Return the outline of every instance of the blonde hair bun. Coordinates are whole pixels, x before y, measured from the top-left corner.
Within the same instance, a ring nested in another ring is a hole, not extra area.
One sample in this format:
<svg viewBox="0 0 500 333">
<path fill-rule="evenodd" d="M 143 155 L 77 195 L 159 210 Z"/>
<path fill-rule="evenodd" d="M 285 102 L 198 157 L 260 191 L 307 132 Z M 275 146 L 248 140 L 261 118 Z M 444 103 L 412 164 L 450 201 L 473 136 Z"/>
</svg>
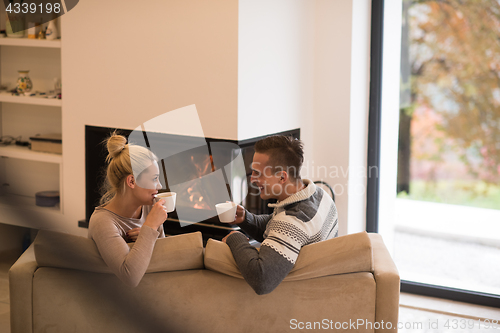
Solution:
<svg viewBox="0 0 500 333">
<path fill-rule="evenodd" d="M 100 201 L 101 205 L 108 203 L 116 194 L 121 193 L 126 190 L 125 182 L 128 175 L 133 175 L 137 180 L 144 170 L 149 167 L 158 160 L 157 156 L 151 151 L 148 148 L 133 144 L 127 144 L 127 138 L 114 132 L 106 141 L 108 151 L 108 155 L 105 161 L 108 163 L 105 182 L 101 189 L 102 196 Z"/>
<path fill-rule="evenodd" d="M 124 136 L 113 133 L 107 142 L 107 147 L 109 155 L 108 157 L 113 158 L 117 156 L 125 149 L 127 144 L 127 140 Z"/>
</svg>

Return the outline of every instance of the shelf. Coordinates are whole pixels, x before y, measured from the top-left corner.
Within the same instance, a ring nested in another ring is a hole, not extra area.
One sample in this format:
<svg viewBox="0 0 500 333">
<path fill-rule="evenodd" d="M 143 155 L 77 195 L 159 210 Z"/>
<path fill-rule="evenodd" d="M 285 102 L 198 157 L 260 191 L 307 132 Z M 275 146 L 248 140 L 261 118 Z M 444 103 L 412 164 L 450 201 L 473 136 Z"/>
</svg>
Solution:
<svg viewBox="0 0 500 333">
<path fill-rule="evenodd" d="M 36 206 L 34 197 L 29 197 L 9 194 L 0 195 L 0 223 L 8 224 L 37 229 L 49 228 L 61 221 L 63 217 L 59 204 L 53 207 L 44 207 Z"/>
<path fill-rule="evenodd" d="M 17 206 L 28 208 L 34 210 L 48 212 L 56 213 L 60 213 L 60 208 L 59 204 L 53 207 L 42 207 L 35 204 L 36 200 L 34 197 L 30 197 L 18 195 L 8 194 L 0 195 L 0 207 L 5 206 L 3 207 L 8 207 L 13 208 Z"/>
<path fill-rule="evenodd" d="M 38 105 L 53 106 L 62 107 L 62 99 L 48 98 L 37 96 L 14 96 L 9 92 L 0 92 L 0 102 L 24 104 Z"/>
<path fill-rule="evenodd" d="M 62 155 L 50 153 L 32 151 L 27 147 L 12 145 L 7 146 L 0 146 L 0 156 L 21 159 L 27 160 L 44 162 L 62 164 Z"/>
<path fill-rule="evenodd" d="M 55 40 L 40 40 L 36 39 L 20 38 L 5 37 L 0 39 L 0 45 L 11 46 L 37 47 L 54 48 L 61 48 L 61 39 Z"/>
</svg>

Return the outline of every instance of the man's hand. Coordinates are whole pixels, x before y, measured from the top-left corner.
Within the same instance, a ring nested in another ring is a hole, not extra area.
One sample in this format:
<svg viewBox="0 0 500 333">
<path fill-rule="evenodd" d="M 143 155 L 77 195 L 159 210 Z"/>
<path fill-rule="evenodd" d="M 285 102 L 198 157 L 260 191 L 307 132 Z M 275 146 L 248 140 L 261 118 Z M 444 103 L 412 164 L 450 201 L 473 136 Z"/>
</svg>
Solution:
<svg viewBox="0 0 500 333">
<path fill-rule="evenodd" d="M 141 228 L 135 228 L 130 230 L 126 232 L 127 238 L 127 240 L 130 242 L 135 242 L 137 239 L 139 235 L 140 231 Z"/>
<path fill-rule="evenodd" d="M 237 205 L 235 220 L 228 224 L 239 224 L 246 220 L 245 219 L 246 211 L 244 207 L 240 205 Z"/>
<path fill-rule="evenodd" d="M 227 235 L 222 239 L 223 244 L 224 242 L 225 244 L 227 239 L 231 234 L 236 233 L 244 234 L 238 231 L 232 231 Z M 248 241 L 248 237 L 245 236 L 247 239 Z"/>
</svg>

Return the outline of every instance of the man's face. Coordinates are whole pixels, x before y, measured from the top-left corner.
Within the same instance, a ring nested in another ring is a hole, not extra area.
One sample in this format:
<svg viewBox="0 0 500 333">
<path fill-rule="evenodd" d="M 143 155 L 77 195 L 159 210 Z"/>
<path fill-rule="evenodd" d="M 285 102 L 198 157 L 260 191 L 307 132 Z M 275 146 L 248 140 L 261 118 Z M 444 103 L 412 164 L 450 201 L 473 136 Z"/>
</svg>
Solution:
<svg viewBox="0 0 500 333">
<path fill-rule="evenodd" d="M 255 153 L 253 158 L 252 167 L 251 165 L 252 170 L 251 183 L 255 184 L 260 190 L 260 197 L 265 200 L 270 199 L 278 199 L 282 196 L 283 192 L 283 185 L 280 181 L 280 172 L 275 172 L 280 170 L 274 170 L 272 165 L 268 164 L 269 162 L 269 157 L 267 154 L 259 153 Z"/>
</svg>

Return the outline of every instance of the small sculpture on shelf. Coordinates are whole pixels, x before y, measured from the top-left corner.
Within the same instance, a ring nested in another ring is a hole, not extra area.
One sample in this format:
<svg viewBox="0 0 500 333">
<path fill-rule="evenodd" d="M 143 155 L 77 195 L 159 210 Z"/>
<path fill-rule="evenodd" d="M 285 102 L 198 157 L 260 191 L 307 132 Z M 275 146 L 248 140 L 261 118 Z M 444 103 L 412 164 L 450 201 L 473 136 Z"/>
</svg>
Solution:
<svg viewBox="0 0 500 333">
<path fill-rule="evenodd" d="M 44 27 L 44 24 L 40 23 L 39 27 L 39 31 L 37 35 L 37 38 L 40 39 L 46 39 L 45 29 L 46 30 Z"/>
<path fill-rule="evenodd" d="M 29 74 L 29 70 L 20 70 L 19 72 L 18 70 L 19 76 L 17 82 L 16 89 L 17 93 L 25 93 L 30 92 L 33 86 L 32 82 L 28 74 Z"/>
<path fill-rule="evenodd" d="M 45 38 L 48 40 L 54 40 L 58 38 L 58 30 L 55 23 L 55 20 L 52 20 L 48 22 L 48 25 L 45 31 Z"/>
<path fill-rule="evenodd" d="M 36 31 L 36 38 L 39 39 L 48 39 L 46 38 L 47 32 L 47 24 L 42 21 L 44 20 L 41 20 L 40 23 L 36 23 L 38 24 L 38 27 Z"/>
</svg>

